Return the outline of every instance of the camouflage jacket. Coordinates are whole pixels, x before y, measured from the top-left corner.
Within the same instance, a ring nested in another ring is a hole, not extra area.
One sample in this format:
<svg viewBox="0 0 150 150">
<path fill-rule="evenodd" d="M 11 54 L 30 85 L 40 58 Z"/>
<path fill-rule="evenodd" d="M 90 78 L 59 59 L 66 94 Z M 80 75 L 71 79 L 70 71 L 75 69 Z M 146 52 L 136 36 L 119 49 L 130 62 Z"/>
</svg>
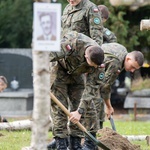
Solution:
<svg viewBox="0 0 150 150">
<path fill-rule="evenodd" d="M 111 91 L 111 86 L 114 82 L 116 78 L 117 78 L 119 74 L 124 68 L 124 64 L 125 56 L 127 55 L 127 51 L 125 47 L 120 44 L 116 43 L 107 43 L 102 45 L 102 49 L 104 50 L 105 57 L 104 61 L 105 65 L 105 86 L 103 86 L 100 90 L 101 95 L 104 100 L 110 99 Z"/>
<path fill-rule="evenodd" d="M 103 43 L 110 43 L 117 42 L 117 38 L 113 32 L 112 32 L 107 28 L 103 28 Z"/>
<path fill-rule="evenodd" d="M 73 7 L 69 4 L 66 6 L 63 12 L 62 19 L 62 34 L 61 32 L 62 37 L 67 33 L 71 31 L 76 31 L 80 33 L 82 33 L 90 37 L 94 40 L 100 45 L 103 43 L 103 28 L 101 16 L 100 12 L 98 10 L 97 6 L 93 3 L 88 0 L 81 0 L 81 1 L 78 5 Z"/>
<path fill-rule="evenodd" d="M 93 45 L 94 47 L 94 45 L 98 46 L 98 44 L 93 40 L 87 36 L 81 33 L 78 33 L 74 31 L 67 33 L 64 37 L 61 42 L 61 52 L 51 52 L 50 60 L 53 61 L 58 61 L 67 73 L 75 76 L 80 75 L 84 73 L 88 73 L 87 78 L 87 80 L 84 92 L 82 96 L 81 101 L 79 107 L 84 110 L 86 111 L 87 106 L 88 106 L 93 98 L 98 97 L 98 93 L 101 86 L 104 82 L 104 68 L 95 68 L 88 65 L 84 56 L 85 54 L 85 50 L 88 46 Z"/>
</svg>

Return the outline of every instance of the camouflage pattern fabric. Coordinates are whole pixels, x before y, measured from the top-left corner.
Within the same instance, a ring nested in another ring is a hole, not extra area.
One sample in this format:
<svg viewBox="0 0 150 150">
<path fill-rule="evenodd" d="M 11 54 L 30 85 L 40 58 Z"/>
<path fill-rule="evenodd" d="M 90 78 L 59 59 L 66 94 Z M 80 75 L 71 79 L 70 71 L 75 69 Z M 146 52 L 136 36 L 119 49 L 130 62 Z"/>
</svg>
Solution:
<svg viewBox="0 0 150 150">
<path fill-rule="evenodd" d="M 99 125 L 99 114 L 101 110 L 101 104 L 100 99 L 99 90 L 103 85 L 104 87 L 104 67 L 102 70 L 102 68 L 100 69 L 93 69 L 93 72 L 87 74 L 87 79 L 85 88 L 81 101 L 79 105 L 79 109 L 80 108 L 88 107 L 85 110 L 84 123 L 86 124 L 84 124 L 87 130 L 94 133 L 95 132 L 100 128 Z M 88 99 L 89 99 L 89 101 L 85 100 Z M 96 104 L 96 108 L 95 106 Z"/>
<path fill-rule="evenodd" d="M 102 31 L 103 33 L 103 28 L 101 16 L 96 5 L 88 0 L 81 0 L 81 1 L 78 5 L 73 7 L 69 4 L 66 6 L 63 12 L 62 19 L 62 28 L 61 37 L 62 37 L 67 33 L 71 31 L 76 31 L 80 33 L 82 33 L 90 37 L 95 40 L 100 45 L 102 44 L 103 40 L 103 36 Z M 51 83 L 52 84 L 54 80 L 53 76 L 55 77 L 54 73 L 56 72 L 55 69 L 56 62 L 55 64 L 53 63 L 52 65 L 50 62 L 50 69 Z"/>
<path fill-rule="evenodd" d="M 117 38 L 114 33 L 107 28 L 103 28 L 103 43 L 110 43 L 117 42 Z M 101 111 L 98 113 L 98 117 L 100 122 L 104 122 L 105 120 L 105 114 L 104 105 L 104 101 L 101 97 L 99 100 L 99 101 L 97 101 L 96 105 L 95 103 L 97 110 L 99 109 Z M 97 107 L 99 106 L 99 102 L 100 101 L 100 109 Z M 90 115 L 90 112 L 89 113 Z"/>
<path fill-rule="evenodd" d="M 70 107 L 70 111 L 74 111 L 77 110 L 78 106 L 82 109 L 84 110 L 84 114 L 86 114 L 88 108 L 93 107 L 93 98 L 98 97 L 99 90 L 102 85 L 104 82 L 104 69 L 91 67 L 86 63 L 86 59 L 84 57 L 84 53 L 86 48 L 91 45 L 99 45 L 95 41 L 81 33 L 78 33 L 74 31 L 71 32 L 65 35 L 61 42 L 61 46 L 62 48 L 60 53 L 55 52 L 51 53 L 50 60 L 53 62 L 58 61 L 57 65 L 57 69 L 56 78 L 51 88 L 52 93 L 61 101 L 66 108 Z M 53 135 L 56 136 L 64 138 L 65 137 L 69 134 L 82 137 L 83 133 L 78 129 L 76 125 L 69 123 L 69 130 L 67 129 L 67 125 L 68 119 L 66 115 L 60 109 L 56 104 L 52 102 L 52 107 L 53 131 Z M 92 113 L 93 117 L 93 122 L 92 126 L 88 125 L 88 123 L 82 121 L 84 119 L 80 119 L 82 123 L 85 123 L 88 127 L 92 129 L 92 131 L 97 131 L 97 124 L 96 111 L 94 108 Z M 87 79 L 86 83 L 84 88 L 84 86 L 83 73 L 87 73 L 88 71 Z M 68 101 L 68 96 L 69 98 L 69 104 Z"/>
<path fill-rule="evenodd" d="M 63 12 L 62 19 L 62 26 L 61 37 L 63 37 L 67 33 L 71 31 L 76 31 L 80 33 L 82 33 L 90 37 L 94 40 L 100 45 L 102 44 L 103 40 L 103 33 L 102 35 L 103 28 L 101 16 L 96 5 L 88 0 L 81 0 L 81 1 L 78 5 L 73 7 L 69 4 L 66 6 Z M 76 70 L 76 66 L 75 65 L 72 69 L 72 64 L 69 64 L 73 61 L 68 60 L 67 66 L 64 66 L 62 60 L 61 62 L 63 66 L 64 67 L 66 68 L 67 67 L 69 71 L 74 71 L 74 75 L 75 73 L 76 72 L 81 72 L 79 73 L 85 72 L 86 69 L 87 71 L 86 64 L 85 64 L 85 67 L 78 67 L 78 70 Z M 55 69 L 56 66 L 51 67 L 50 75 L 53 76 L 54 73 L 52 72 L 56 72 Z M 53 80 L 51 80 L 51 83 L 53 83 Z M 84 54 L 83 57 L 82 59 L 84 59 Z M 80 64 L 83 65 L 84 65 L 84 64 Z M 53 79 L 55 78 L 50 78 Z M 82 70 L 83 68 L 84 70 Z M 79 70 L 80 68 L 80 71 Z"/>
<path fill-rule="evenodd" d="M 117 42 L 117 38 L 114 33 L 107 28 L 103 28 L 103 43 L 112 43 Z"/>
<path fill-rule="evenodd" d="M 104 100 L 110 99 L 111 91 L 111 86 L 114 82 L 115 80 L 123 69 L 124 69 L 124 61 L 125 57 L 127 54 L 128 53 L 125 47 L 122 45 L 118 43 L 106 43 L 108 44 L 104 44 L 101 46 L 104 51 L 105 55 L 104 64 L 105 62 L 105 83 L 104 87 L 103 87 L 100 89 L 101 95 Z"/>
<path fill-rule="evenodd" d="M 101 89 L 100 87 L 100 98 L 92 98 L 94 99 L 93 101 L 96 108 L 97 116 L 98 125 L 100 121 L 101 122 L 103 122 L 105 119 L 104 104 L 104 100 L 110 99 L 111 93 L 111 86 L 120 73 L 124 68 L 124 60 L 127 53 L 127 51 L 125 47 L 120 44 L 116 43 L 105 43 L 107 44 L 102 44 L 102 46 L 101 46 L 104 51 L 105 57 L 104 61 L 105 67 L 105 78 L 104 85 Z M 88 112 L 87 116 L 90 116 L 91 110 L 88 110 Z M 90 123 L 92 124 L 92 120 L 91 122 L 90 119 L 85 120 Z M 97 126 L 99 127 L 101 126 Z"/>
<path fill-rule="evenodd" d="M 60 100 L 63 105 L 67 108 L 69 107 L 70 111 L 75 111 L 78 107 L 84 88 L 84 82 L 81 74 L 77 76 L 68 74 L 58 63 L 58 68 L 56 78 L 53 85 L 52 84 L 51 90 L 58 99 L 59 100 Z M 82 131 L 78 129 L 78 127 L 72 123 L 69 124 L 70 128 L 70 133 L 68 133 L 67 122 L 68 124 L 68 118 L 66 114 L 52 101 L 51 100 L 51 105 L 52 109 L 51 109 L 53 124 L 53 135 L 59 137 L 63 138 L 67 137 L 68 134 L 70 134 L 74 136 L 81 136 L 82 138 L 83 134 Z M 69 104 L 68 101 L 68 96 L 69 98 Z"/>
<path fill-rule="evenodd" d="M 78 33 L 82 33 L 90 37 L 94 40 L 100 45 L 102 44 L 103 40 L 103 26 L 100 12 L 99 12 L 97 7 L 95 4 L 88 0 L 81 0 L 81 1 L 78 5 L 73 7 L 69 4 L 66 6 L 63 12 L 62 19 L 62 34 L 61 32 L 62 37 L 67 33 L 71 31 L 77 31 Z"/>
</svg>

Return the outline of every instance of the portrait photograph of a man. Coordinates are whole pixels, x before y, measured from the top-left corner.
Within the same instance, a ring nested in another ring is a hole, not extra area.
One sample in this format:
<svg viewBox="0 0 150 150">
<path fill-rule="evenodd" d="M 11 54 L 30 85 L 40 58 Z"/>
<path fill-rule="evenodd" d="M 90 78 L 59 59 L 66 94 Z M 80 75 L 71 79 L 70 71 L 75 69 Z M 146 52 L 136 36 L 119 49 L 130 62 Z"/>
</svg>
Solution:
<svg viewBox="0 0 150 150">
<path fill-rule="evenodd" d="M 33 50 L 42 51 L 60 51 L 60 45 L 61 27 L 61 4 L 47 3 L 45 3 L 35 2 L 34 5 L 33 25 Z"/>
<path fill-rule="evenodd" d="M 52 13 L 50 12 L 39 12 L 39 18 L 40 26 L 42 30 L 43 33 L 38 37 L 37 36 L 37 40 L 46 40 L 55 41 L 56 39 L 56 35 L 54 35 L 54 30 L 53 28 L 55 27 L 53 27 L 55 23 L 54 22 L 54 18 L 53 20 Z"/>
</svg>

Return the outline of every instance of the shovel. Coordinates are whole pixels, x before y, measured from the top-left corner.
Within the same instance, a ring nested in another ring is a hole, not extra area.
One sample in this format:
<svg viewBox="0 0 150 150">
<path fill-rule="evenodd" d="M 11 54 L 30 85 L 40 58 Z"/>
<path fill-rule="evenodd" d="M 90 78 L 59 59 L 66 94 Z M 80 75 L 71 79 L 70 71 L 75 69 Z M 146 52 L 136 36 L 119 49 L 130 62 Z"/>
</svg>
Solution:
<svg viewBox="0 0 150 150">
<path fill-rule="evenodd" d="M 89 137 L 90 140 L 92 141 L 98 146 L 105 150 L 110 150 L 110 149 L 98 140 L 89 132 L 88 132 L 84 126 L 79 122 L 78 121 L 77 125 L 85 134 L 88 138 Z M 50 92 L 51 99 L 62 109 L 67 116 L 71 117 L 71 114 L 70 113 L 58 99 Z"/>
<path fill-rule="evenodd" d="M 116 131 L 116 128 L 114 122 L 113 116 L 111 115 L 109 119 L 111 124 L 112 129 L 115 131 Z"/>
</svg>

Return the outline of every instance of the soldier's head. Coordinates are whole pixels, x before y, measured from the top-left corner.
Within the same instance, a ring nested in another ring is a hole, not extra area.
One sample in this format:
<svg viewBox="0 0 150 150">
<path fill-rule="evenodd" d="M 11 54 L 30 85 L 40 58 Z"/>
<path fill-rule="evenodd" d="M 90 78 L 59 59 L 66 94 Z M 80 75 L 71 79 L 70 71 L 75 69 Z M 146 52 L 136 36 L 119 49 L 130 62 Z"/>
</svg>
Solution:
<svg viewBox="0 0 150 150">
<path fill-rule="evenodd" d="M 0 92 L 1 92 L 5 89 L 7 88 L 7 84 L 8 84 L 7 80 L 4 76 L 0 76 Z"/>
<path fill-rule="evenodd" d="M 109 17 L 109 12 L 108 8 L 104 5 L 98 5 L 98 8 L 101 13 L 101 15 L 103 23 L 107 21 Z"/>
<path fill-rule="evenodd" d="M 131 72 L 133 72 L 141 67 L 142 67 L 142 66 L 144 62 L 144 58 L 143 54 L 139 51 L 133 51 L 129 53 L 128 53 L 125 58 L 124 65 L 125 70 Z"/>
<path fill-rule="evenodd" d="M 79 4 L 82 0 L 67 0 L 71 6 L 75 6 Z"/>
<path fill-rule="evenodd" d="M 85 52 L 85 56 L 86 60 L 90 67 L 91 66 L 92 66 L 96 68 L 99 66 L 103 65 L 102 62 L 103 64 L 104 57 L 104 53 L 102 49 L 98 46 L 90 46 L 86 48 Z"/>
</svg>

